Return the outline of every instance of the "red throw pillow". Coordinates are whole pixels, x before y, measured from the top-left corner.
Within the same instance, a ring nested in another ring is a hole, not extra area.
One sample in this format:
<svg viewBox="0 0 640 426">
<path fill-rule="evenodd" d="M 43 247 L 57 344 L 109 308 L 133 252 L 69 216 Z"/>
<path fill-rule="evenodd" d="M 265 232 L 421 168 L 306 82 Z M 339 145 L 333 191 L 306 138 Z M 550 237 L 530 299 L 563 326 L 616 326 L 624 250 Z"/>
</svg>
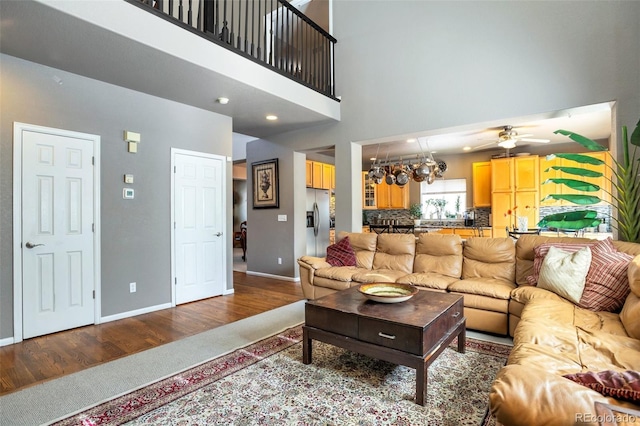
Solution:
<svg viewBox="0 0 640 426">
<path fill-rule="evenodd" d="M 332 245 L 327 248 L 327 252 L 326 261 L 333 266 L 356 266 L 356 258 L 355 253 L 350 244 L 349 238 L 350 237 L 346 236 L 337 243 Z"/>
<path fill-rule="evenodd" d="M 613 245 L 610 238 L 592 243 L 546 243 L 534 248 L 534 273 L 526 278 L 530 285 L 536 285 L 539 277 L 540 268 L 550 246 L 556 247 L 568 252 L 574 252 L 586 246 L 590 247 L 592 255 L 592 261 L 586 279 L 585 287 L 578 306 L 594 311 L 603 311 L 616 312 L 623 306 L 624 302 L 630 291 L 627 274 L 628 265 L 633 256 L 617 251 Z"/>
<path fill-rule="evenodd" d="M 608 370 L 601 372 L 589 372 L 563 375 L 562 376 L 582 385 L 590 388 L 604 395 L 636 403 L 640 402 L 640 372 L 634 371 L 629 371 L 619 372 Z"/>
</svg>

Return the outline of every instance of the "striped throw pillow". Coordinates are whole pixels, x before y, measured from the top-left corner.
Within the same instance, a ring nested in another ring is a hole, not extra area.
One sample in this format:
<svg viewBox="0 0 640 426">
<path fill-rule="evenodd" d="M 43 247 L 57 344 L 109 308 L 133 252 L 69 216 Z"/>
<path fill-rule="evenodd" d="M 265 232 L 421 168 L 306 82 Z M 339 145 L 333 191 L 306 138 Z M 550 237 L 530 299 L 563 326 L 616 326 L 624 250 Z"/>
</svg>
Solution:
<svg viewBox="0 0 640 426">
<path fill-rule="evenodd" d="M 531 285 L 536 285 L 539 277 L 540 268 L 550 246 L 556 247 L 568 252 L 574 252 L 586 246 L 590 247 L 592 255 L 591 264 L 587 276 L 584 290 L 578 306 L 593 311 L 603 311 L 616 312 L 620 310 L 630 291 L 627 273 L 628 266 L 633 256 L 617 251 L 613 245 L 610 238 L 589 243 L 546 243 L 534 248 L 534 273 L 526 278 Z"/>
</svg>

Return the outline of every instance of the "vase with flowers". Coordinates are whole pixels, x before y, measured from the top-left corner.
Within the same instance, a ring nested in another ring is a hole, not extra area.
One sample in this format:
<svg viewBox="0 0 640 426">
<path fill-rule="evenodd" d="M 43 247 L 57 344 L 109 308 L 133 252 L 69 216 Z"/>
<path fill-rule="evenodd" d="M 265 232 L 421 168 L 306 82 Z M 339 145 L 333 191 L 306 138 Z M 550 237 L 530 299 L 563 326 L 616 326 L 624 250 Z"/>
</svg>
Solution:
<svg viewBox="0 0 640 426">
<path fill-rule="evenodd" d="M 511 209 L 507 210 L 505 217 L 512 216 L 515 220 L 515 222 L 512 229 L 516 230 L 516 229 L 520 232 L 528 232 L 528 216 L 526 215 L 528 210 L 534 209 L 536 208 L 528 205 L 524 209 L 526 214 L 518 215 L 516 212 L 519 206 L 515 206 Z"/>
</svg>

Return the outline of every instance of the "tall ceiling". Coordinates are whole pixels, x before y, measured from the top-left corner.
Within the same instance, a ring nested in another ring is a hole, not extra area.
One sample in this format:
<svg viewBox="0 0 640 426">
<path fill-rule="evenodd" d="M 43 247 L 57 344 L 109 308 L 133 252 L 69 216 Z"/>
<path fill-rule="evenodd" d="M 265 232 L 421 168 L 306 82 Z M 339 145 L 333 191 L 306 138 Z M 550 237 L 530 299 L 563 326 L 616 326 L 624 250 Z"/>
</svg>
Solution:
<svg viewBox="0 0 640 426">
<path fill-rule="evenodd" d="M 105 28 L 95 25 L 64 12 L 65 5 L 75 2 L 55 2 L 50 5 L 43 1 L 0 1 L 0 52 L 30 61 L 134 90 L 233 117 L 233 131 L 258 138 L 266 138 L 273 135 L 334 121 L 325 115 L 284 98 L 264 91 L 154 48 Z M 129 11 L 136 7 L 123 2 L 76 2 L 73 7 L 83 10 L 83 16 L 106 11 L 125 9 Z M 313 0 L 312 4 L 302 5 L 311 12 L 318 15 L 323 5 L 329 13 L 326 0 Z M 226 106 L 215 101 L 220 95 L 232 100 Z M 264 119 L 267 114 L 275 114 L 280 118 L 275 122 Z M 156 21 L 162 19 L 150 13 L 145 18 Z M 126 23 L 125 16 L 118 24 Z M 189 50 L 190 45 L 186 43 L 185 50 Z M 326 19 L 319 15 L 326 26 Z M 191 37 L 185 29 L 185 37 Z M 51 78 L 60 78 L 53 73 Z"/>
</svg>

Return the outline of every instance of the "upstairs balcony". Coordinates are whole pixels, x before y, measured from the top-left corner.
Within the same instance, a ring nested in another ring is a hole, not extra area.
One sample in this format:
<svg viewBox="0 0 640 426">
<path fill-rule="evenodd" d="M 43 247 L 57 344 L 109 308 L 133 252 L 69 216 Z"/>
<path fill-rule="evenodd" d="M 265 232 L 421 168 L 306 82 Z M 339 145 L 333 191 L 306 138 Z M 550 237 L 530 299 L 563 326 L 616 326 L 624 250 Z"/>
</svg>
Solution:
<svg viewBox="0 0 640 426">
<path fill-rule="evenodd" d="M 146 10 L 174 24 L 184 28 L 236 53 L 263 65 L 325 95 L 335 99 L 334 47 L 337 40 L 312 20 L 285 0 L 124 0 Z"/>
<path fill-rule="evenodd" d="M 334 61 L 335 40 L 321 27 L 282 0 L 163 0 L 148 4 L 138 0 L 94 0 L 72 1 L 26 0 L 22 1 L 0 1 L 0 14 L 2 18 L 0 52 L 46 66 L 61 70 L 231 117 L 234 132 L 265 139 L 273 135 L 340 121 L 340 101 L 335 92 Z M 228 106 L 215 102 L 218 97 L 231 98 Z M 280 118 L 275 122 L 264 119 L 269 113 Z"/>
</svg>

